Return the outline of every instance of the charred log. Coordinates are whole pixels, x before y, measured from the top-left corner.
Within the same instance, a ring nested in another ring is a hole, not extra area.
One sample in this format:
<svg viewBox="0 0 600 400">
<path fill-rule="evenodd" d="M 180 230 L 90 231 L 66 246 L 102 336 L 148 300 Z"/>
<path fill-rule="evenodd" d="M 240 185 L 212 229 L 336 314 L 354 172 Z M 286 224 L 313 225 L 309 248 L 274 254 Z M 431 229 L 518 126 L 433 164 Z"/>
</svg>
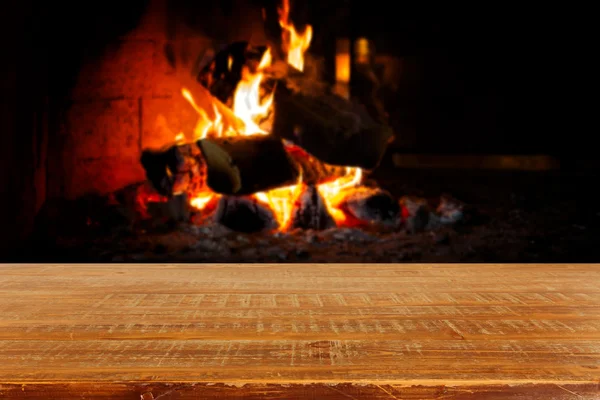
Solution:
<svg viewBox="0 0 600 400">
<path fill-rule="evenodd" d="M 194 143 L 185 145 L 175 145 L 162 151 L 147 150 L 142 153 L 141 162 L 146 172 L 146 176 L 158 193 L 164 196 L 170 196 L 180 194 L 199 189 L 205 185 L 205 167 L 198 148 Z"/>
<path fill-rule="evenodd" d="M 235 197 L 225 196 L 220 199 L 214 216 L 215 221 L 230 229 L 235 231 L 248 233 L 277 228 L 277 221 L 272 211 L 265 205 L 250 197 Z"/>
<path fill-rule="evenodd" d="M 365 108 L 336 95 L 326 86 L 309 78 L 289 66 L 287 75 L 277 81 L 274 102 L 276 110 L 271 133 L 280 138 L 288 140 L 298 145 L 327 164 L 361 167 L 369 170 L 375 168 L 380 162 L 387 147 L 394 137 L 391 128 L 371 117 Z"/>
<path fill-rule="evenodd" d="M 463 220 L 465 212 L 465 204 L 449 195 L 443 195 L 440 200 L 440 202 L 436 210 L 437 213 L 440 217 L 440 223 L 449 225 L 454 224 Z"/>
<path fill-rule="evenodd" d="M 293 145 L 286 145 L 286 151 L 295 164 L 301 172 L 302 176 L 302 182 L 309 185 L 314 185 L 328 182 L 344 176 L 347 174 L 347 167 L 326 164 L 297 146 Z"/>
<path fill-rule="evenodd" d="M 152 223 L 157 226 L 171 226 L 179 222 L 185 222 L 189 220 L 191 216 L 187 194 L 176 195 L 172 197 L 165 202 L 147 202 L 147 210 L 151 218 Z"/>
<path fill-rule="evenodd" d="M 299 179 L 299 172 L 288 155 L 283 144 L 279 139 L 267 136 L 239 136 L 237 137 L 203 139 L 197 142 L 207 166 L 207 185 L 214 191 L 221 194 L 242 196 L 294 184 Z"/>
<path fill-rule="evenodd" d="M 405 224 L 406 229 L 410 232 L 418 232 L 426 230 L 433 230 L 446 225 L 452 225 L 465 222 L 465 204 L 450 196 L 444 195 L 441 199 L 437 209 L 433 210 L 425 199 L 409 196 L 402 197 L 399 202 L 402 212 L 402 219 Z"/>
<path fill-rule="evenodd" d="M 311 185 L 307 187 L 300 196 L 297 201 L 292 212 L 291 229 L 299 228 L 304 229 L 322 230 L 335 227 L 336 223 L 329 213 L 326 206 L 325 202 L 316 187 Z"/>
<path fill-rule="evenodd" d="M 426 200 L 412 196 L 404 196 L 398 201 L 402 211 L 402 219 L 406 229 L 410 233 L 416 233 L 437 228 L 440 225 L 439 218 L 431 209 Z"/>
<path fill-rule="evenodd" d="M 202 139 L 196 143 L 172 146 L 163 151 L 143 151 L 142 161 L 148 180 L 160 195 L 168 197 L 186 192 L 191 197 L 207 187 L 219 194 L 242 196 L 298 183 L 300 173 L 303 182 L 310 185 L 322 184 L 347 175 L 347 168 L 325 164 L 296 145 L 285 145 L 278 139 L 266 136 L 239 137 Z"/>
<path fill-rule="evenodd" d="M 340 206 L 343 210 L 361 224 L 366 225 L 380 225 L 394 227 L 400 222 L 400 207 L 396 199 L 387 192 L 379 189 L 367 188 L 355 190 L 345 197 Z"/>
<path fill-rule="evenodd" d="M 176 146 L 175 146 L 165 151 L 160 152 L 156 151 L 143 151 L 141 158 L 141 162 L 146 172 L 146 176 L 156 190 L 162 195 L 169 196 L 172 194 L 173 186 L 173 179 L 171 175 L 169 166 L 175 166 L 175 170 L 178 164 L 182 162 Z"/>
</svg>

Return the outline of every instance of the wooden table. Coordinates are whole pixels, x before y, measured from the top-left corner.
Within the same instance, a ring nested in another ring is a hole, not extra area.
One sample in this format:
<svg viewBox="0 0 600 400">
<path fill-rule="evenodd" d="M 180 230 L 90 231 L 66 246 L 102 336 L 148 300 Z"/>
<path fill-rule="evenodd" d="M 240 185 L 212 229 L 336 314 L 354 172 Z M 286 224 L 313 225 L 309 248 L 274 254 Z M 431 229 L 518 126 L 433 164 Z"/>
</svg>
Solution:
<svg viewBox="0 0 600 400">
<path fill-rule="evenodd" d="M 318 265 L 268 264 L 212 265 L 0 265 L 0 399 L 206 399 L 227 397 L 305 399 L 477 399 L 600 399 L 600 265 Z"/>
</svg>

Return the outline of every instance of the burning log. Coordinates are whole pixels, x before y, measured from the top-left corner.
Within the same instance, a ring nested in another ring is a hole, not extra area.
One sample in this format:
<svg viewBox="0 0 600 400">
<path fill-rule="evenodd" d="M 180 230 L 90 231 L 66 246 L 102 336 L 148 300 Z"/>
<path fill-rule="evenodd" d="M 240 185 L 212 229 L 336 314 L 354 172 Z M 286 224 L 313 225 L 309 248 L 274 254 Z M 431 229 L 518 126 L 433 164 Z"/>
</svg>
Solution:
<svg viewBox="0 0 600 400">
<path fill-rule="evenodd" d="M 400 223 L 400 207 L 396 199 L 389 193 L 383 190 L 365 187 L 358 190 L 355 190 L 346 196 L 340 206 L 344 211 L 356 220 L 359 224 L 370 225 L 381 225 L 390 227 L 394 227 Z"/>
<path fill-rule="evenodd" d="M 141 162 L 146 172 L 147 179 L 151 182 L 154 187 L 161 195 L 168 196 L 172 195 L 173 185 L 173 180 L 171 170 L 177 170 L 179 165 L 184 162 L 180 155 L 176 146 L 174 146 L 164 151 L 145 151 L 142 153 Z"/>
<path fill-rule="evenodd" d="M 377 166 L 393 136 L 391 128 L 386 125 L 379 112 L 375 117 L 370 115 L 366 107 L 347 100 L 335 94 L 330 86 L 320 80 L 312 67 L 303 72 L 298 70 L 284 62 L 280 61 L 268 67 L 265 72 L 269 79 L 262 83 L 267 92 L 274 90 L 275 115 L 269 114 L 258 124 L 277 137 L 288 140 L 298 145 L 327 164 L 359 167 L 370 170 Z M 246 41 L 232 44 L 217 54 L 212 63 L 205 67 L 198 78 L 199 82 L 223 103 L 231 106 L 235 90 L 241 79 L 243 67 L 251 71 L 255 70 L 265 52 L 265 47 L 251 48 Z"/>
<path fill-rule="evenodd" d="M 332 93 L 328 87 L 308 78 L 300 72 L 288 66 L 289 73 L 277 82 L 274 99 L 276 110 L 271 133 L 280 138 L 291 141 L 326 163 L 336 165 L 354 166 L 370 170 L 378 166 L 388 145 L 394 139 L 391 128 L 373 119 L 364 108 Z"/>
<path fill-rule="evenodd" d="M 286 150 L 291 158 L 302 173 L 302 182 L 309 185 L 321 184 L 345 176 L 347 173 L 347 167 L 329 165 L 324 163 L 315 157 L 309 154 L 300 147 L 293 145 L 287 145 Z"/>
<path fill-rule="evenodd" d="M 186 192 L 191 197 L 207 187 L 219 194 L 243 196 L 297 183 L 301 173 L 303 182 L 310 185 L 328 182 L 346 175 L 348 169 L 344 167 L 327 165 L 295 145 L 285 146 L 279 139 L 267 136 L 240 136 L 238 137 L 203 139 L 195 143 L 173 146 L 161 151 L 143 151 L 141 162 L 146 171 L 147 177 L 159 194 L 167 197 Z"/>
<path fill-rule="evenodd" d="M 273 229 L 277 228 L 277 221 L 272 211 L 265 205 L 250 197 L 235 197 L 225 196 L 220 199 L 214 216 L 215 221 L 232 230 L 240 232 L 256 232 L 268 229 Z"/>
<path fill-rule="evenodd" d="M 142 153 L 141 162 L 146 172 L 147 179 L 151 182 L 156 191 L 160 194 L 167 197 L 191 191 L 197 190 L 205 185 L 205 167 L 198 148 L 194 143 L 185 145 L 173 145 L 165 150 L 159 151 L 147 150 Z"/>
<path fill-rule="evenodd" d="M 337 226 L 335 221 L 329 213 L 326 206 L 325 202 L 316 187 L 311 185 L 305 188 L 296 203 L 292 213 L 291 228 L 293 229 L 297 228 L 306 229 L 323 230 Z"/>
<path fill-rule="evenodd" d="M 279 139 L 267 136 L 239 136 L 235 137 L 202 139 L 197 142 L 205 161 L 207 168 L 207 184 L 209 188 L 220 194 L 241 196 L 295 184 L 299 177 L 299 172 L 290 159 L 283 144 Z"/>
</svg>

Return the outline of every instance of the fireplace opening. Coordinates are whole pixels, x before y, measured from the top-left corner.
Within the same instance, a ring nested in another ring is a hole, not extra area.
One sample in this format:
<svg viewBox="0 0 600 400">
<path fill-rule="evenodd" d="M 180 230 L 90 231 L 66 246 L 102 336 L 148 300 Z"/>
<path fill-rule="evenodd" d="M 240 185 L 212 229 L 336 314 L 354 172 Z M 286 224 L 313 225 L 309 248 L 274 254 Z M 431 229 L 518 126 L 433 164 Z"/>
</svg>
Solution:
<svg viewBox="0 0 600 400">
<path fill-rule="evenodd" d="M 585 184 L 596 172 L 594 164 L 585 162 L 585 139 L 574 132 L 567 141 L 547 131 L 548 115 L 533 125 L 522 114 L 521 101 L 529 94 L 528 117 L 534 116 L 528 52 L 517 19 L 509 30 L 483 13 L 474 20 L 455 10 L 442 16 L 391 12 L 384 2 L 346 1 L 314 4 L 284 0 L 194 1 L 138 0 L 127 4 L 109 1 L 96 4 L 93 13 L 75 5 L 52 7 L 26 2 L 14 6 L 3 36 L 13 57 L 3 68 L 3 172 L 5 229 L 2 242 L 7 261 L 149 262 L 153 261 L 280 262 L 531 261 L 592 260 L 590 245 L 598 240 L 600 216 Z"/>
</svg>

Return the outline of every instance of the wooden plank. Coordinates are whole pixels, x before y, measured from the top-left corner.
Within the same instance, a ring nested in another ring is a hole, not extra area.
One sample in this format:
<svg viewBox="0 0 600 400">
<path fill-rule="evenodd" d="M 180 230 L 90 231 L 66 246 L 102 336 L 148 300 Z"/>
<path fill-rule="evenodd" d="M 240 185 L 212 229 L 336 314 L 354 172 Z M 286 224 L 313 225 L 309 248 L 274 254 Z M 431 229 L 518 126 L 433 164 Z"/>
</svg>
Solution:
<svg viewBox="0 0 600 400">
<path fill-rule="evenodd" d="M 348 383 L 331 385 L 327 384 L 249 384 L 243 385 L 207 384 L 118 383 L 80 383 L 54 384 L 49 391 L 48 385 L 38 384 L 16 385 L 0 385 L 0 394 L 1 398 L 37 400 L 83 398 L 87 400 L 106 400 L 110 399 L 127 400 L 178 400 L 219 399 L 228 398 L 258 400 L 270 399 L 303 400 L 309 399 L 330 400 L 366 399 L 385 400 L 471 400 L 475 399 L 488 400 L 530 400 L 534 399 L 553 400 L 598 400 L 598 386 L 594 384 L 546 384 L 453 386 L 444 385 L 430 386 L 411 386 L 376 384 L 353 385 Z"/>
<path fill-rule="evenodd" d="M 395 153 L 392 157 L 394 166 L 398 168 L 436 168 L 459 169 L 517 170 L 526 171 L 543 171 L 556 170 L 560 169 L 560 163 L 558 159 L 547 155 L 439 155 L 417 154 L 409 154 Z"/>
<path fill-rule="evenodd" d="M 332 335 L 325 336 L 318 340 L 286 340 L 272 337 L 259 340 L 240 340 L 228 338 L 221 340 L 155 340 L 151 338 L 139 340 L 3 340 L 0 346 L 3 361 L 0 365 L 0 374 L 7 383 L 93 381 L 133 381 L 200 382 L 205 381 L 254 383 L 275 382 L 291 383 L 316 382 L 337 383 L 346 381 L 357 382 L 365 381 L 392 384 L 407 381 L 413 384 L 430 384 L 438 380 L 452 385 L 461 382 L 479 383 L 483 380 L 495 384 L 562 381 L 567 383 L 592 382 L 597 379 L 600 360 L 597 341 L 572 339 L 567 341 L 545 340 L 512 341 L 508 340 L 481 340 L 476 343 L 464 340 L 378 340 L 376 333 L 374 340 L 344 340 Z"/>
<path fill-rule="evenodd" d="M 0 398 L 69 398 L 85 391 L 87 398 L 138 398 L 147 392 L 163 398 L 210 398 L 218 396 L 284 398 L 465 398 L 479 392 L 485 397 L 525 399 L 544 390 L 548 398 L 600 398 L 600 265 L 406 264 L 243 264 L 109 265 L 0 265 Z"/>
</svg>

